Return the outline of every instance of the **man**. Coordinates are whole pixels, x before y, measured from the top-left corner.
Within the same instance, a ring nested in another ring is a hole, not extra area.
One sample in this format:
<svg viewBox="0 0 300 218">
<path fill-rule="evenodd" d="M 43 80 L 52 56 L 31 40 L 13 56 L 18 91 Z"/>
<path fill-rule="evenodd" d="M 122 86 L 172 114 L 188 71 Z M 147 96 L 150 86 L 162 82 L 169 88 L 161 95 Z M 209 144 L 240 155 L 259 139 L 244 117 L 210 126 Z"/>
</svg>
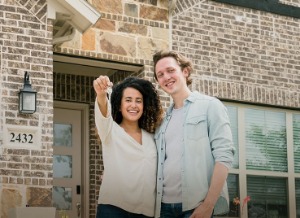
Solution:
<svg viewBox="0 0 300 218">
<path fill-rule="evenodd" d="M 210 218 L 214 214 L 223 214 L 227 212 L 229 207 L 228 193 L 226 179 L 233 160 L 234 150 L 232 140 L 232 135 L 226 108 L 217 98 L 212 97 L 196 92 L 191 92 L 188 87 L 191 83 L 190 75 L 192 71 L 192 63 L 186 58 L 178 53 L 171 51 L 160 51 L 153 56 L 154 66 L 154 76 L 161 88 L 172 97 L 173 103 L 167 110 L 165 118 L 160 127 L 155 133 L 155 137 L 158 153 L 157 192 L 155 217 L 168 218 L 185 218 L 189 217 L 194 218 Z"/>
</svg>

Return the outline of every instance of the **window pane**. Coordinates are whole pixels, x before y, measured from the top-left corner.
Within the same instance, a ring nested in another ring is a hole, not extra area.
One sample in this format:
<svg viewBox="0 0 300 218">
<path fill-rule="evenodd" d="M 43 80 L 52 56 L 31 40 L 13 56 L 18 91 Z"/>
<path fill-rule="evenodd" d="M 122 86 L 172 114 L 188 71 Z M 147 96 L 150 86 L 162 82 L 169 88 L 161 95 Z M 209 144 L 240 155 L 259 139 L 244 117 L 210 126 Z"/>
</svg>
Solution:
<svg viewBox="0 0 300 218">
<path fill-rule="evenodd" d="M 293 132 L 294 150 L 294 161 L 295 171 L 296 173 L 300 173 L 300 115 L 293 114 Z"/>
<path fill-rule="evenodd" d="M 72 125 L 68 124 L 56 124 L 55 122 L 54 126 L 54 130 L 53 128 L 54 134 L 54 146 L 59 146 L 72 147 Z"/>
<path fill-rule="evenodd" d="M 71 210 L 72 208 L 72 188 L 68 188 L 64 187 L 53 186 L 52 199 L 53 197 L 53 204 L 56 208 L 58 210 Z"/>
<path fill-rule="evenodd" d="M 260 170 L 276 171 L 287 172 L 287 154 L 286 131 L 286 117 L 285 113 L 253 109 L 246 109 L 245 112 L 246 144 L 246 165 L 247 169 Z"/>
<path fill-rule="evenodd" d="M 229 194 L 230 206 L 230 210 L 228 216 L 231 217 L 239 217 L 239 205 L 237 204 L 235 204 L 234 199 L 238 197 L 239 195 L 239 184 L 238 175 L 230 174 L 229 173 L 227 180 Z"/>
<path fill-rule="evenodd" d="M 68 155 L 53 155 L 53 177 L 56 178 L 72 178 L 72 156 Z"/>
<path fill-rule="evenodd" d="M 295 181 L 296 195 L 296 213 L 297 217 L 300 217 L 300 179 L 296 179 Z"/>
<path fill-rule="evenodd" d="M 259 217 L 263 218 L 272 217 L 277 217 L 286 218 L 288 217 L 287 190 L 287 180 L 283 178 L 270 177 L 248 176 L 247 179 L 247 186 L 248 194 L 251 199 L 248 203 L 248 218 L 255 217 Z"/>
<path fill-rule="evenodd" d="M 239 154 L 238 137 L 238 124 L 237 111 L 237 107 L 227 106 L 228 113 L 230 121 L 233 138 L 233 140 L 234 146 L 236 150 L 235 151 L 234 159 L 232 167 L 236 169 L 240 168 L 239 167 Z"/>
<path fill-rule="evenodd" d="M 227 182 L 229 194 L 229 197 L 230 209 L 228 213 L 223 215 L 219 215 L 216 217 L 239 217 L 240 213 L 239 208 L 239 204 L 234 204 L 237 203 L 233 200 L 236 198 L 238 198 L 239 194 L 239 186 L 238 175 L 233 174 L 229 174 L 227 178 Z"/>
</svg>

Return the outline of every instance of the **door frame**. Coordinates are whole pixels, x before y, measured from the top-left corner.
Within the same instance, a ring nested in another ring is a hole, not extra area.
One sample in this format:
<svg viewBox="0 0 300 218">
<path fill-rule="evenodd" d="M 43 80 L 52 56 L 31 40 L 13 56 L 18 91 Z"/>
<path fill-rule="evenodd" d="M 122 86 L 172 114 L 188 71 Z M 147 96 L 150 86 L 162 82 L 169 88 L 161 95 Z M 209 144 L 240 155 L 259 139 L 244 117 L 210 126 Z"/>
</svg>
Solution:
<svg viewBox="0 0 300 218">
<path fill-rule="evenodd" d="M 89 195 L 90 185 L 89 180 L 90 182 L 89 163 L 90 152 L 89 145 L 89 135 L 90 131 L 89 124 L 89 106 L 88 104 L 72 102 L 54 100 L 54 107 L 56 108 L 69 109 L 73 109 L 81 111 L 82 119 L 81 121 L 82 125 L 82 140 L 81 145 L 82 161 L 81 165 L 82 171 L 82 178 L 81 183 L 82 181 L 81 190 L 82 195 L 81 212 L 81 217 L 89 217 Z"/>
</svg>

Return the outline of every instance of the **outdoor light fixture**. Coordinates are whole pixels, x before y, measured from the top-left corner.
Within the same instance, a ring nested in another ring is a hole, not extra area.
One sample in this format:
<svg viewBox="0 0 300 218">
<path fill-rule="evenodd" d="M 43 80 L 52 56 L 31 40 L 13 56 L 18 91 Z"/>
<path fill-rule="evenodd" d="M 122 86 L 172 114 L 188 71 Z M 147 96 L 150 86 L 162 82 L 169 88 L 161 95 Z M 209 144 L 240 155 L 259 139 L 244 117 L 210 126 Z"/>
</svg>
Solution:
<svg viewBox="0 0 300 218">
<path fill-rule="evenodd" d="M 37 92 L 32 89 L 30 84 L 28 72 L 26 70 L 24 77 L 24 85 L 23 89 L 20 89 L 19 96 L 19 112 L 25 114 L 31 114 L 35 112 L 36 110 L 36 96 Z"/>
</svg>

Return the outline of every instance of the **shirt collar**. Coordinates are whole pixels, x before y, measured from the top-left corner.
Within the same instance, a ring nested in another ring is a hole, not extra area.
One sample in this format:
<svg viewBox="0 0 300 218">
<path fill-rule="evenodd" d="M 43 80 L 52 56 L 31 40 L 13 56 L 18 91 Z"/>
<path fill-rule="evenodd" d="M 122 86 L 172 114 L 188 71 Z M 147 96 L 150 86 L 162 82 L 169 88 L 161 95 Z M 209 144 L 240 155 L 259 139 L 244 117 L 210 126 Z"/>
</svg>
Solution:
<svg viewBox="0 0 300 218">
<path fill-rule="evenodd" d="M 195 101 L 197 97 L 196 97 L 198 92 L 197 91 L 193 91 L 184 101 L 184 107 L 188 102 L 192 102 L 191 103 Z M 170 116 L 174 106 L 174 104 L 173 102 L 167 110 L 166 113 L 167 116 Z"/>
</svg>

